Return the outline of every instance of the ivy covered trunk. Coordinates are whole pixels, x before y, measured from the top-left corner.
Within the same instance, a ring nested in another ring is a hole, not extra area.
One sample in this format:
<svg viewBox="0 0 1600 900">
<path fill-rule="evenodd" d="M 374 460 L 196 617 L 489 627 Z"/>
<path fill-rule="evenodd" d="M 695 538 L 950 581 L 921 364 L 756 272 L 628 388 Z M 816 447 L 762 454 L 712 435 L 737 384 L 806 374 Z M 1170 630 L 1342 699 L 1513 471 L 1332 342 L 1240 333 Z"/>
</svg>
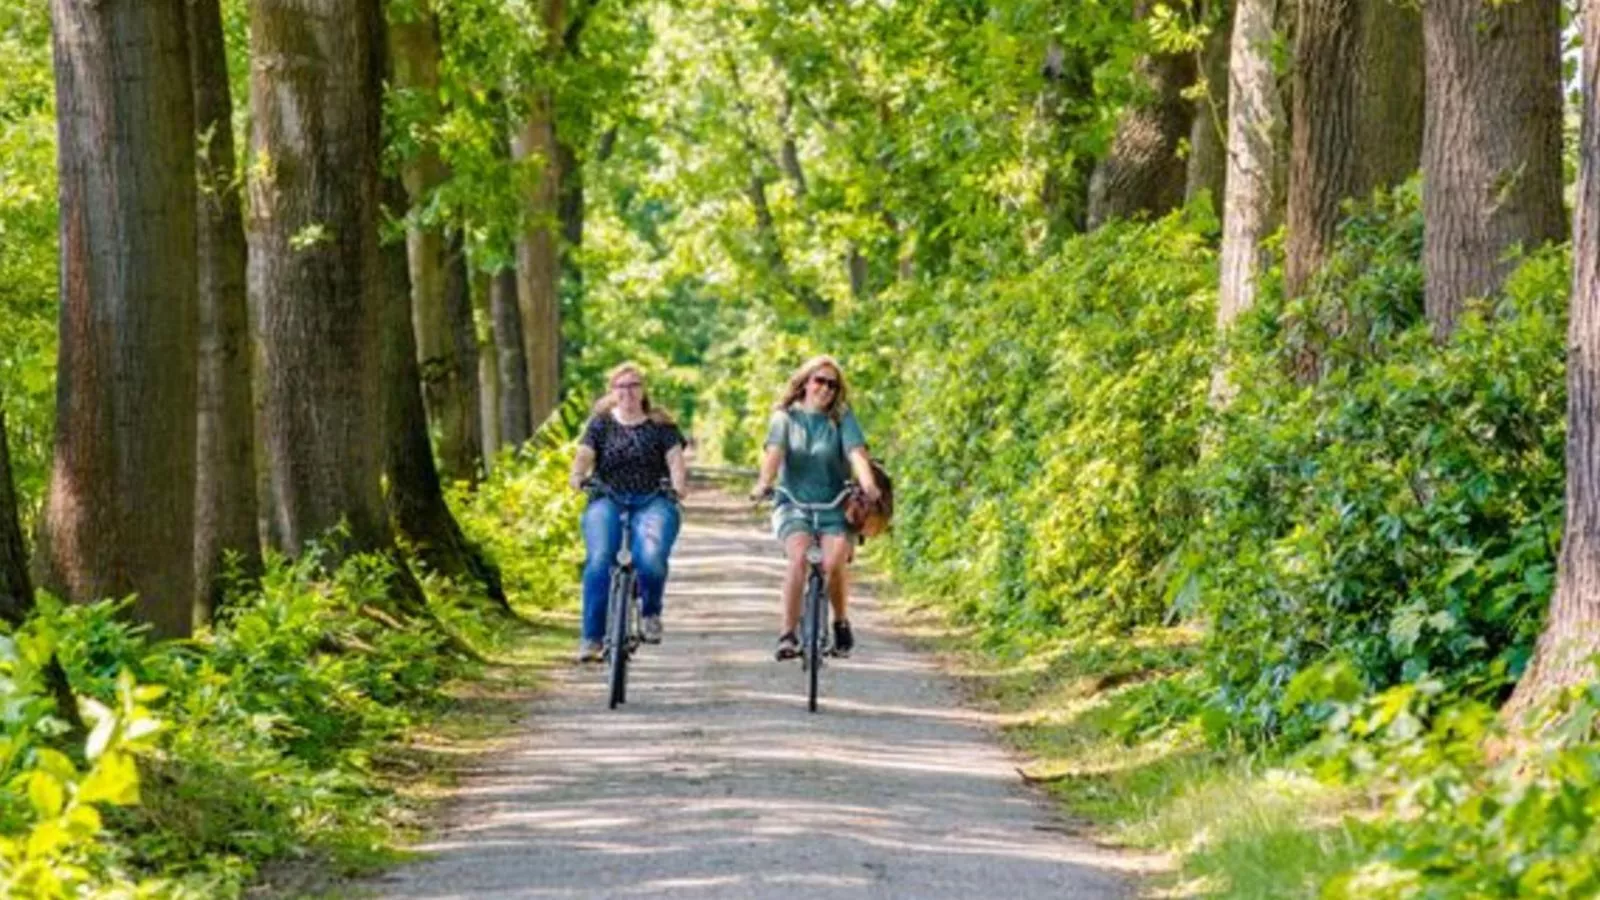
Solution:
<svg viewBox="0 0 1600 900">
<path fill-rule="evenodd" d="M 1234 4 L 1223 0 L 1211 0 L 1205 4 L 1204 15 L 1211 27 L 1201 53 L 1201 73 L 1205 83 L 1204 94 L 1196 99 L 1189 141 L 1185 197 L 1186 202 L 1204 192 L 1209 194 L 1214 208 L 1219 210 L 1224 196 L 1227 165 L 1226 142 L 1230 44 Z"/>
<path fill-rule="evenodd" d="M 239 193 L 235 184 L 235 153 L 223 31 L 218 0 L 189 0 L 186 5 L 199 155 L 197 226 L 199 329 L 198 432 L 195 511 L 196 623 L 207 621 L 223 597 L 221 578 L 226 554 L 236 554 L 246 575 L 260 571 L 255 473 L 255 436 L 246 281 L 247 256 Z"/>
<path fill-rule="evenodd" d="M 1436 339 L 1449 337 L 1466 302 L 1496 292 L 1511 266 L 1506 253 L 1516 244 L 1529 249 L 1565 235 L 1561 162 L 1561 99 L 1558 0 L 1524 0 L 1501 4 L 1488 0 L 1428 0 L 1423 11 L 1427 82 L 1423 155 L 1425 304 Z"/>
<path fill-rule="evenodd" d="M 1582 9 L 1582 116 L 1572 255 L 1574 264 L 1567 347 L 1567 409 L 1565 517 L 1556 588 L 1532 662 L 1505 708 L 1508 716 L 1520 716 L 1559 689 L 1597 677 L 1592 657 L 1600 648 L 1600 5 L 1589 3 Z"/>
<path fill-rule="evenodd" d="M 251 99 L 253 156 L 264 163 L 251 169 L 249 292 L 264 360 L 261 379 L 266 464 L 271 470 L 268 510 L 281 551 L 294 556 L 342 524 L 350 550 L 388 549 L 391 541 L 380 488 L 379 393 L 378 195 L 380 55 L 372 22 L 381 20 L 375 0 L 253 0 L 251 7 Z"/>
<path fill-rule="evenodd" d="M 57 407 L 53 463 L 43 516 L 39 564 L 43 585 L 73 602 L 137 595 L 132 613 L 164 637 L 190 633 L 195 585 L 194 551 L 197 365 L 195 122 L 183 0 L 52 0 L 58 134 L 60 289 Z"/>
</svg>

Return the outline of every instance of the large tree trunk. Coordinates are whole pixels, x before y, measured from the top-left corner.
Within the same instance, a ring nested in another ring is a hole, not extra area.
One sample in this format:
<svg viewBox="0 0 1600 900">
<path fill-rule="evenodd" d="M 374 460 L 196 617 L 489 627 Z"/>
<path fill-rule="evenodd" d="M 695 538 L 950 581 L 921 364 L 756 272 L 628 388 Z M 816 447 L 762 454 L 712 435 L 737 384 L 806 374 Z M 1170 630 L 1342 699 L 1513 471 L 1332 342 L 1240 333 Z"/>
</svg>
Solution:
<svg viewBox="0 0 1600 900">
<path fill-rule="evenodd" d="M 1205 41 L 1200 60 L 1205 83 L 1205 94 L 1197 99 L 1189 140 L 1185 196 L 1186 201 L 1208 192 L 1214 206 L 1220 204 L 1224 196 L 1227 167 L 1226 140 L 1227 136 L 1230 44 L 1234 11 L 1234 4 L 1225 0 L 1213 0 L 1207 4 L 1212 30 Z"/>
<path fill-rule="evenodd" d="M 1506 254 L 1516 244 L 1529 249 L 1564 235 L 1561 160 L 1561 101 L 1558 0 L 1520 0 L 1514 3 L 1491 3 L 1486 0 L 1429 0 L 1424 9 L 1427 77 L 1423 156 L 1425 233 L 1424 256 L 1426 310 L 1437 340 L 1449 337 L 1466 301 L 1495 293 L 1510 267 Z"/>
<path fill-rule="evenodd" d="M 58 135 L 61 267 L 57 408 L 53 466 L 41 533 L 40 564 L 43 585 L 67 599 L 80 602 L 137 594 L 133 614 L 163 637 L 190 633 L 195 589 L 194 543 L 197 373 L 195 122 L 185 15 L 182 0 L 52 0 Z"/>
<path fill-rule="evenodd" d="M 583 352 L 584 330 L 584 282 L 582 266 L 579 256 L 583 242 L 586 219 L 586 198 L 582 162 L 570 142 L 557 140 L 557 157 L 560 173 L 560 182 L 558 204 L 563 240 L 560 250 L 561 290 L 564 321 L 563 336 L 578 335 L 577 339 L 564 344 L 561 358 L 563 365 L 568 358 L 577 358 Z"/>
<path fill-rule="evenodd" d="M 438 444 L 439 469 L 447 479 L 475 478 L 482 445 L 474 437 L 476 411 L 470 386 L 477 373 L 460 357 L 455 325 L 456 310 L 450 306 L 449 240 L 440 224 L 410 224 L 407 231 L 414 322 L 426 410 Z M 394 18 L 388 26 L 394 87 L 409 97 L 408 107 L 418 111 L 423 126 L 435 124 L 441 116 L 439 93 L 440 41 L 437 20 L 429 2 L 420 2 Z M 425 136 L 401 166 L 401 175 L 412 206 L 422 206 L 447 175 L 435 141 Z"/>
<path fill-rule="evenodd" d="M 559 189 L 561 181 L 556 124 L 555 99 L 551 87 L 541 87 L 530 97 L 528 116 L 513 135 L 512 148 L 514 159 L 537 159 L 538 175 L 525 200 L 529 225 L 517 247 L 518 300 L 528 376 L 530 412 L 536 427 L 558 406 L 560 390 L 561 327 L 559 295 L 560 262 L 559 245 Z M 561 36 L 566 15 L 565 0 L 541 0 L 541 13 L 547 36 Z M 545 52 L 553 59 L 562 51 L 558 37 L 548 37 Z"/>
<path fill-rule="evenodd" d="M 1592 656 L 1600 647 L 1600 5 L 1589 3 L 1582 8 L 1582 116 L 1573 246 L 1574 273 L 1567 346 L 1567 413 L 1565 519 L 1556 590 L 1530 667 L 1518 684 L 1505 709 L 1509 717 L 1521 716 L 1558 689 L 1595 678 Z"/>
<path fill-rule="evenodd" d="M 1331 251 L 1342 202 L 1360 192 L 1362 164 L 1357 144 L 1358 124 L 1361 0 L 1301 0 L 1296 30 L 1294 76 L 1292 87 L 1291 146 L 1287 209 L 1285 291 L 1290 297 L 1302 294 Z"/>
<path fill-rule="evenodd" d="M 494 601 L 508 607 L 498 571 L 466 539 L 445 501 L 429 438 L 410 310 L 411 293 L 406 248 L 397 241 L 382 249 L 380 280 L 376 284 L 382 306 L 383 464 L 388 483 L 387 510 L 426 567 L 447 577 L 479 581 Z M 391 178 L 385 182 L 385 198 L 393 209 L 405 204 L 404 188 Z"/>
<path fill-rule="evenodd" d="M 245 576 L 260 573 L 261 559 L 258 533 L 253 402 L 251 388 L 251 355 L 246 284 L 246 249 L 239 195 L 234 181 L 236 162 L 224 41 L 218 0 L 190 0 L 186 4 L 197 132 L 200 137 L 198 227 L 199 370 L 195 532 L 196 624 L 206 622 L 224 598 L 223 569 L 226 554 L 235 554 Z"/>
<path fill-rule="evenodd" d="M 1416 172 L 1420 164 L 1424 115 L 1424 54 L 1420 8 L 1407 0 L 1362 0 L 1360 87 L 1356 138 L 1363 172 L 1360 184 L 1361 194 L 1399 184 Z"/>
<path fill-rule="evenodd" d="M 525 351 L 518 302 L 518 278 L 515 270 L 507 268 L 494 275 L 490 289 L 490 304 L 496 355 L 498 359 L 500 435 L 504 445 L 519 446 L 531 437 L 532 430 Z"/>
<path fill-rule="evenodd" d="M 1276 174 L 1284 144 L 1285 116 L 1272 61 L 1275 28 L 1273 18 L 1275 0 L 1237 0 L 1231 45 L 1229 75 L 1227 176 L 1217 322 L 1219 332 L 1225 331 L 1238 315 L 1253 306 L 1260 274 L 1269 264 L 1262 243 L 1277 226 L 1280 210 Z"/>
<path fill-rule="evenodd" d="M 35 594 L 28 572 L 27 552 L 19 521 L 17 497 L 12 476 L 3 404 L 0 407 L 0 620 L 9 625 L 12 632 L 21 627 L 35 608 Z M 69 723 L 75 738 L 86 732 L 66 675 L 57 658 L 53 654 L 43 669 L 46 686 L 50 690 L 60 716 Z"/>
<path fill-rule="evenodd" d="M 264 359 L 260 382 L 266 431 L 262 437 L 271 474 L 269 508 L 280 549 L 293 557 L 343 523 L 348 539 L 337 550 L 389 550 L 392 542 L 380 488 L 379 399 L 378 211 L 379 99 L 382 51 L 378 0 L 251 0 L 251 103 L 253 156 L 270 162 L 251 178 L 249 292 Z"/>
<path fill-rule="evenodd" d="M 1134 100 L 1121 116 L 1111 149 L 1095 171 L 1090 183 L 1088 224 L 1091 229 L 1113 218 L 1131 218 L 1139 214 L 1162 215 L 1183 203 L 1187 175 L 1185 162 L 1179 155 L 1180 144 L 1189 136 L 1194 108 L 1182 93 L 1193 84 L 1196 74 L 1195 60 L 1188 53 L 1146 55 L 1137 64 L 1136 76 L 1147 95 Z M 1143 21 L 1156 5 L 1150 0 L 1136 2 L 1135 17 Z"/>
<path fill-rule="evenodd" d="M 475 347 L 478 360 L 479 427 L 482 438 L 486 472 L 490 468 L 497 450 L 501 447 L 498 354 L 493 342 L 493 320 L 490 293 L 491 275 L 476 269 L 472 275 L 471 287 L 473 310 Z"/>
</svg>

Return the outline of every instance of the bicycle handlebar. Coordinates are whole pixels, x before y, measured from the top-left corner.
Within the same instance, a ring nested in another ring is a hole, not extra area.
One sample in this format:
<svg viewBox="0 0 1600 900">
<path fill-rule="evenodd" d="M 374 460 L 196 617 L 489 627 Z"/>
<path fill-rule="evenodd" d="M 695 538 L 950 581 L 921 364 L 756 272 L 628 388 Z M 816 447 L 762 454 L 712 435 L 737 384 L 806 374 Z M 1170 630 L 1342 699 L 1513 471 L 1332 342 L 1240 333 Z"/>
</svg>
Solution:
<svg viewBox="0 0 1600 900">
<path fill-rule="evenodd" d="M 618 492 L 609 485 L 595 476 L 591 475 L 580 482 L 580 488 L 593 497 L 616 497 Z M 663 479 L 654 491 L 648 493 L 653 494 L 660 494 L 675 503 L 681 503 L 681 498 L 668 479 Z"/>
<path fill-rule="evenodd" d="M 818 512 L 836 508 L 851 492 L 851 487 L 847 486 L 831 501 L 826 503 L 805 503 L 800 501 L 783 488 L 775 486 L 767 496 L 770 499 L 780 494 L 793 506 L 803 512 Z"/>
</svg>

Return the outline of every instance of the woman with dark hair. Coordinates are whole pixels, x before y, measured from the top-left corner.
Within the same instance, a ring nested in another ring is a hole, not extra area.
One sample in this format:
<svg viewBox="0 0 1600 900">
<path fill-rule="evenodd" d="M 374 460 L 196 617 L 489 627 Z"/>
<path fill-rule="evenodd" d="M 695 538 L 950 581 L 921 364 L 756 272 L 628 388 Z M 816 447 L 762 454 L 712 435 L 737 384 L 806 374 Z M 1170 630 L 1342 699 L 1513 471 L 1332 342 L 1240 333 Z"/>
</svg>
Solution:
<svg viewBox="0 0 1600 900">
<path fill-rule="evenodd" d="M 812 520 L 789 501 L 824 504 L 836 499 L 852 475 L 870 501 L 876 501 L 880 495 L 860 425 L 849 407 L 848 386 L 836 359 L 818 355 L 793 372 L 771 416 L 754 496 L 766 496 L 776 484 L 781 487 L 773 514 L 773 530 L 785 549 L 787 564 L 782 592 L 781 627 L 776 656 L 782 661 L 799 655 L 796 633 L 807 566 L 805 553 L 812 536 Z M 855 645 L 847 614 L 848 596 L 847 570 L 852 540 L 842 507 L 818 513 L 816 525 L 823 551 L 823 566 L 833 617 L 833 651 L 846 656 Z"/>
<path fill-rule="evenodd" d="M 645 641 L 659 644 L 662 634 L 661 612 L 669 555 L 681 522 L 679 503 L 687 488 L 683 436 L 671 417 L 651 405 L 639 365 L 624 362 L 608 375 L 608 391 L 596 404 L 582 435 L 569 478 L 574 490 L 583 490 L 592 477 L 606 488 L 593 493 L 581 519 L 587 554 L 582 576 L 583 620 L 578 656 L 580 663 L 602 659 L 611 565 L 622 542 L 621 515 L 626 509 L 630 514 L 630 549 L 639 581 Z"/>
</svg>

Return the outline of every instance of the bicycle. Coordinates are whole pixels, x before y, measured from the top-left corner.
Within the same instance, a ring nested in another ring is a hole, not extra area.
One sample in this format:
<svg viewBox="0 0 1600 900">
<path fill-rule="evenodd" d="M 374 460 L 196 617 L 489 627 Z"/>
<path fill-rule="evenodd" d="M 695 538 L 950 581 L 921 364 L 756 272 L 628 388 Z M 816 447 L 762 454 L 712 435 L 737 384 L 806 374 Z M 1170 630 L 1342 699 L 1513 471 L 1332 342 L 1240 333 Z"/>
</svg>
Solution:
<svg viewBox="0 0 1600 900">
<path fill-rule="evenodd" d="M 619 504 L 621 539 L 615 560 L 612 564 L 607 606 L 604 654 L 608 663 L 609 708 L 613 709 L 626 702 L 627 668 L 633 654 L 644 641 L 642 603 L 637 574 L 634 568 L 631 550 L 631 526 L 632 510 Z M 601 481 L 591 478 L 582 483 L 592 498 L 615 497 L 615 492 Z M 670 486 L 664 486 L 657 491 L 674 501 L 677 496 Z"/>
<path fill-rule="evenodd" d="M 829 503 L 802 503 L 781 487 L 775 487 L 767 496 L 770 500 L 774 494 L 782 494 L 793 507 L 810 517 L 810 542 L 806 550 L 808 569 L 806 585 L 801 612 L 801 639 L 800 655 L 803 671 L 807 674 L 808 694 L 808 711 L 817 712 L 821 670 L 824 657 L 832 654 L 831 641 L 828 636 L 830 606 L 825 588 L 826 581 L 822 566 L 823 558 L 818 514 L 838 507 L 852 491 L 848 486 Z"/>
</svg>

